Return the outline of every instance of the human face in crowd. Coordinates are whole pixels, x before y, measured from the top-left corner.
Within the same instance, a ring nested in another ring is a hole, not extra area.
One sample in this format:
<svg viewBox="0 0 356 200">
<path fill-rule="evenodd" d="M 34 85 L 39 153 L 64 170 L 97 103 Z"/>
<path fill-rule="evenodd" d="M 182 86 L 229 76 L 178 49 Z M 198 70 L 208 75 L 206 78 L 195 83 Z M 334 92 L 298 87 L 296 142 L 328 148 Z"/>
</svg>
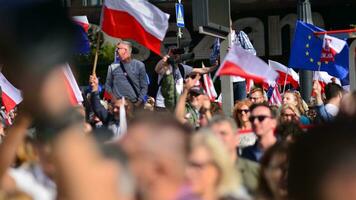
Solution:
<svg viewBox="0 0 356 200">
<path fill-rule="evenodd" d="M 286 154 L 282 153 L 278 153 L 274 155 L 273 155 L 270 161 L 267 166 L 262 173 L 266 180 L 267 184 L 273 193 L 274 194 L 278 195 L 280 197 L 286 197 L 287 193 L 286 186 L 286 179 L 287 162 L 287 158 Z"/>
<path fill-rule="evenodd" d="M 288 92 L 283 95 L 283 99 L 282 100 L 283 104 L 291 104 L 295 106 L 297 106 L 297 104 L 298 104 L 294 94 L 289 92 Z"/>
<path fill-rule="evenodd" d="M 209 191 L 215 191 L 215 188 L 218 182 L 219 176 L 219 171 L 213 161 L 208 150 L 203 146 L 196 146 L 193 150 L 190 156 L 189 156 L 187 172 L 187 178 L 193 192 L 199 195 L 209 193 Z"/>
<path fill-rule="evenodd" d="M 251 102 L 255 104 L 262 103 L 264 102 L 264 99 L 263 94 L 259 91 L 255 91 L 257 92 L 251 93 L 249 98 Z"/>
<path fill-rule="evenodd" d="M 241 105 L 241 108 L 237 110 L 237 114 L 239 115 L 237 115 L 240 121 L 244 123 L 249 122 L 250 112 L 249 107 L 247 105 L 243 105 L 242 107 Z"/>
<path fill-rule="evenodd" d="M 118 119 L 120 118 L 120 107 L 124 102 L 123 103 L 122 99 L 117 99 L 117 101 L 116 99 L 112 105 L 112 113 L 113 113 L 115 118 Z M 127 104 L 125 101 L 125 106 L 127 106 Z"/>
<path fill-rule="evenodd" d="M 271 133 L 273 134 L 274 129 L 275 129 L 277 124 L 276 119 L 273 118 L 270 111 L 267 107 L 263 106 L 258 106 L 251 112 L 250 121 L 252 124 L 252 128 L 255 133 L 258 137 L 262 137 Z"/>
<path fill-rule="evenodd" d="M 126 61 L 131 58 L 131 52 L 129 50 L 129 46 L 125 44 L 121 43 L 117 45 L 117 51 L 119 56 L 121 60 Z"/>
<path fill-rule="evenodd" d="M 192 99 L 191 104 L 195 109 L 200 110 L 200 109 L 202 106 L 207 96 L 202 94 L 194 96 L 192 96 Z"/>
<path fill-rule="evenodd" d="M 216 123 L 213 125 L 211 127 L 212 130 L 217 137 L 221 139 L 221 140 L 228 149 L 229 152 L 231 153 L 235 153 L 236 151 L 236 147 L 238 146 L 239 138 L 237 132 L 234 132 L 229 122 L 223 121 L 222 122 Z"/>
<path fill-rule="evenodd" d="M 292 109 L 288 108 L 284 110 L 281 114 L 281 120 L 284 122 L 290 122 L 296 120 L 297 120 L 297 116 L 295 112 Z"/>
</svg>

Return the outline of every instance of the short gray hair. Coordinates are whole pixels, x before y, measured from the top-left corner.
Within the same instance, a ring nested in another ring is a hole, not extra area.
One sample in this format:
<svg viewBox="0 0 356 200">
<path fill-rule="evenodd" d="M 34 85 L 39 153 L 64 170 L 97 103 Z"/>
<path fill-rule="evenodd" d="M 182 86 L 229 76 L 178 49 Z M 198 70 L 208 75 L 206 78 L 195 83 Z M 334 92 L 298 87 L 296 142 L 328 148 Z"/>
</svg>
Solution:
<svg viewBox="0 0 356 200">
<path fill-rule="evenodd" d="M 132 52 L 132 43 L 128 41 L 122 40 L 120 41 L 119 41 L 117 45 L 123 44 L 128 46 L 128 51 L 130 55 Z"/>
</svg>

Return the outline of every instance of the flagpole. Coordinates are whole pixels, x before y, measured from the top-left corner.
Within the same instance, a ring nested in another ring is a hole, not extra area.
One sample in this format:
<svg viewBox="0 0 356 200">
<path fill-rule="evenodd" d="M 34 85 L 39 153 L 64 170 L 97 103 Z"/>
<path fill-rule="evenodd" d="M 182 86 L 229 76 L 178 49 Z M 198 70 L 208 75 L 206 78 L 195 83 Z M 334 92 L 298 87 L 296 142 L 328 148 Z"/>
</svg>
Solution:
<svg viewBox="0 0 356 200">
<path fill-rule="evenodd" d="M 100 35 L 100 29 L 97 34 L 98 34 L 97 39 L 96 48 L 94 62 L 92 71 L 92 75 L 95 75 L 96 74 L 96 70 L 98 58 L 99 47 L 100 43 L 100 37 L 101 33 Z"/>
<path fill-rule="evenodd" d="M 101 33 L 100 35 L 102 25 L 102 21 L 104 12 L 103 11 L 104 7 L 103 5 L 101 8 L 99 23 L 99 29 L 97 33 L 98 34 L 97 39 L 95 55 L 93 67 L 92 71 L 92 75 L 96 75 L 96 71 L 98 58 L 98 55 L 100 43 L 100 39 Z M 105 0 L 103 0 L 102 3 L 104 5 L 105 5 Z"/>
</svg>

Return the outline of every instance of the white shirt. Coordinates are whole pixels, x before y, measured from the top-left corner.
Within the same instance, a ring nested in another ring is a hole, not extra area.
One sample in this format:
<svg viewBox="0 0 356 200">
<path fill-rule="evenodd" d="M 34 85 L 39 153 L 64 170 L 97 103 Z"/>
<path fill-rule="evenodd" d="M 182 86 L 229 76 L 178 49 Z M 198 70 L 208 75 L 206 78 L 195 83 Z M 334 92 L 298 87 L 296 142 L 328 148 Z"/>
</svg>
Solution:
<svg viewBox="0 0 356 200">
<path fill-rule="evenodd" d="M 335 117 L 338 113 L 339 109 L 338 107 L 332 104 L 329 104 L 329 103 L 325 105 L 325 110 L 331 115 Z"/>
<path fill-rule="evenodd" d="M 13 168 L 9 170 L 9 174 L 14 180 L 18 189 L 26 193 L 31 196 L 35 200 L 55 200 L 57 195 L 56 184 L 49 178 L 45 175 L 41 167 L 37 163 L 32 165 L 28 165 L 17 168 Z"/>
</svg>

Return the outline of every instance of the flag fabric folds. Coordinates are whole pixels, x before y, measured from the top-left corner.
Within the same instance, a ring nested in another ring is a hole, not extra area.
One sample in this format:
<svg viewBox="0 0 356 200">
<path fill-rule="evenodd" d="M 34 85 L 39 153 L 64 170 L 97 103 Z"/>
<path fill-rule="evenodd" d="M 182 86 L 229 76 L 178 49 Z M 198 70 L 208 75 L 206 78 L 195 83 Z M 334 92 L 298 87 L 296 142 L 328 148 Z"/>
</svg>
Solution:
<svg viewBox="0 0 356 200">
<path fill-rule="evenodd" d="M 286 84 L 291 84 L 296 90 L 299 86 L 299 76 L 293 69 L 289 68 L 278 62 L 270 60 L 268 60 L 268 63 L 270 67 L 278 72 L 279 76 L 277 83 L 280 85 L 284 85 L 286 81 Z"/>
<path fill-rule="evenodd" d="M 112 37 L 126 39 L 131 39 L 136 41 L 159 55 L 160 55 L 161 43 L 164 38 L 168 28 L 168 23 L 169 15 L 163 12 L 152 4 L 145 0 L 134 0 L 136 1 L 128 0 L 107 0 L 104 2 L 102 19 L 101 23 L 103 32 Z"/>
<path fill-rule="evenodd" d="M 76 38 L 75 43 L 75 52 L 77 53 L 84 54 L 88 54 L 90 51 L 90 44 L 87 33 L 89 28 L 89 22 L 87 18 L 87 16 L 75 16 L 71 19 L 75 22 L 77 30 Z"/>
<path fill-rule="evenodd" d="M 83 102 L 83 98 L 81 92 L 73 74 L 71 69 L 69 65 L 68 64 L 62 68 L 64 76 L 64 81 L 69 97 L 70 103 L 74 106 L 80 104 Z"/>
<path fill-rule="evenodd" d="M 335 55 L 334 61 L 322 61 L 323 42 L 323 38 L 318 38 L 320 37 L 314 35 L 314 32 L 320 32 L 324 30 L 313 25 L 299 21 L 297 21 L 295 34 L 291 50 L 291 53 L 289 63 L 289 67 L 307 70 L 318 71 L 320 68 L 320 71 L 325 71 L 329 74 L 336 77 L 340 79 L 345 79 L 348 75 L 348 68 L 349 64 L 348 53 L 348 46 L 346 45 L 340 52 L 340 53 Z"/>
<path fill-rule="evenodd" d="M 21 91 L 14 87 L 5 77 L 1 72 L 0 74 L 0 85 L 2 92 L 2 98 L 3 104 L 5 108 L 6 112 L 8 112 L 10 111 L 18 105 L 23 99 L 21 93 Z"/>
<path fill-rule="evenodd" d="M 282 98 L 278 88 L 278 85 L 276 84 L 273 85 L 275 86 L 270 86 L 267 92 L 267 96 L 271 97 L 269 98 L 269 102 L 271 105 L 275 105 L 280 106 L 282 105 Z"/>
<path fill-rule="evenodd" d="M 216 97 L 217 99 L 217 94 L 212 80 L 210 74 L 210 73 L 206 74 L 203 74 L 203 88 L 211 101 L 215 101 Z M 204 64 L 202 62 L 202 67 L 205 68 Z"/>
<path fill-rule="evenodd" d="M 256 56 L 238 46 L 234 45 L 232 47 L 226 56 L 223 62 L 218 70 L 216 74 L 217 76 L 228 75 L 239 76 L 247 79 L 251 79 L 257 82 L 262 82 L 269 83 L 275 82 L 276 78 L 278 77 L 278 73 L 273 69 L 268 66 L 265 62 Z"/>
</svg>

